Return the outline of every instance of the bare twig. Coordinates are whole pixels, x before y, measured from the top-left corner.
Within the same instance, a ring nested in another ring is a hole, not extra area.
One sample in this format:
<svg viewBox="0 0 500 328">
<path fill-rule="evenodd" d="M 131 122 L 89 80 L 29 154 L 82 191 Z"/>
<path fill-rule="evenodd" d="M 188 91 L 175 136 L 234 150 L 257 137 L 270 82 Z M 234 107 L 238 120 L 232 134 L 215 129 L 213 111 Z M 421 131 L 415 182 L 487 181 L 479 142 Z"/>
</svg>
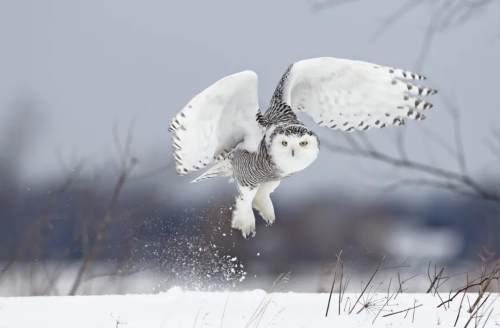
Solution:
<svg viewBox="0 0 500 328">
<path fill-rule="evenodd" d="M 325 317 L 329 316 L 328 315 L 329 310 L 332 296 L 333 293 L 336 280 L 337 272 L 339 263 L 339 259 L 341 258 L 343 250 L 341 249 L 339 253 L 337 255 L 337 260 L 334 268 L 334 272 L 333 279 L 330 292 L 326 310 Z"/>
<path fill-rule="evenodd" d="M 324 145 L 329 149 L 334 152 L 352 156 L 368 158 L 388 164 L 395 167 L 402 167 L 411 170 L 427 174 L 432 177 L 449 181 L 451 187 L 459 185 L 466 188 L 483 199 L 498 202 L 500 202 L 500 194 L 495 193 L 488 190 L 474 180 L 474 179 L 467 175 L 442 168 L 437 167 L 411 160 L 398 158 L 388 154 L 386 154 L 376 150 L 370 150 L 362 149 L 358 150 L 341 146 L 331 144 L 327 141 L 323 141 Z"/>
<path fill-rule="evenodd" d="M 114 133 L 116 146 L 120 153 L 119 161 L 120 163 L 120 172 L 113 190 L 110 202 L 102 220 L 96 230 L 96 239 L 85 254 L 81 264 L 80 265 L 68 295 L 75 295 L 83 279 L 84 275 L 97 254 L 101 243 L 104 238 L 109 226 L 113 220 L 113 214 L 118 202 L 119 197 L 127 180 L 137 163 L 137 159 L 130 154 L 130 149 L 132 141 L 131 132 L 129 129 L 126 139 L 125 146 L 122 146 L 115 130 Z"/>
<path fill-rule="evenodd" d="M 476 299 L 468 311 L 470 313 L 472 313 L 477 306 L 487 290 L 490 284 L 494 277 L 493 275 L 490 275 L 486 281 L 482 284 L 480 285 L 480 289 L 478 295 Z"/>
<path fill-rule="evenodd" d="M 415 10 L 421 5 L 425 4 L 429 6 L 431 11 L 424 36 L 416 62 L 416 67 L 420 68 L 423 64 L 428 56 L 429 51 L 431 50 L 433 41 L 437 35 L 451 28 L 465 23 L 473 18 L 478 16 L 482 9 L 486 8 L 491 4 L 495 3 L 496 0 L 480 0 L 476 1 L 462 0 L 445 0 L 441 1 L 427 0 L 409 0 L 404 2 L 391 13 L 387 17 L 374 33 L 374 37 L 377 37 L 386 31 L 392 26 L 408 14 Z M 342 4 L 348 4 L 355 1 L 344 0 L 340 1 L 328 0 L 313 2 L 312 7 L 315 10 L 322 10 Z"/>
<path fill-rule="evenodd" d="M 415 300 L 414 299 L 414 304 L 412 314 L 412 323 L 414 323 L 416 310 L 417 307 L 416 306 L 417 301 Z"/>
<path fill-rule="evenodd" d="M 426 292 L 426 293 L 430 293 L 435 286 L 436 285 L 438 284 L 439 280 L 440 280 L 445 268 L 443 267 L 442 267 L 439 272 L 440 273 L 434 274 L 434 278 L 431 279 L 428 267 L 428 274 L 429 278 L 431 281 L 431 283 L 429 287 Z M 429 265 L 430 267 L 430 264 Z"/>
<path fill-rule="evenodd" d="M 455 328 L 457 324 L 460 316 L 463 303 L 463 301 L 465 297 L 466 294 L 465 291 L 464 291 L 459 307 L 457 315 L 454 323 L 454 326 Z"/>
<path fill-rule="evenodd" d="M 495 267 L 488 273 L 483 272 L 479 278 L 471 281 L 470 282 L 467 278 L 467 282 L 465 286 L 459 289 L 450 297 L 446 300 L 442 301 L 437 307 L 440 307 L 449 303 L 453 301 L 460 293 L 465 292 L 475 287 L 481 287 L 483 295 L 492 280 L 500 280 L 500 260 L 495 262 Z M 471 309 L 474 307 L 470 304 L 469 308 Z M 474 302 L 477 303 L 478 301 Z"/>
<path fill-rule="evenodd" d="M 422 1 L 408 0 L 401 5 L 401 6 L 388 16 L 384 19 L 383 23 L 379 25 L 374 34 L 375 37 L 378 37 L 390 28 L 406 14 L 410 13 L 412 9 L 416 8 L 417 6 L 422 4 Z"/>
<path fill-rule="evenodd" d="M 362 290 L 362 291 L 358 297 L 355 302 L 350 309 L 348 313 L 351 314 L 355 307 L 358 303 L 361 298 L 366 291 L 369 286 L 377 273 L 379 270 L 383 262 L 385 257 L 381 259 L 376 268 L 372 274 L 370 278 Z"/>
<path fill-rule="evenodd" d="M 170 162 L 164 165 L 139 173 L 135 174 L 137 175 L 130 176 L 129 180 L 132 181 L 150 178 L 169 172 L 169 169 L 173 167 L 175 162 L 171 161 Z"/>
<path fill-rule="evenodd" d="M 483 324 L 482 328 L 485 328 L 487 323 L 488 322 L 490 318 L 492 313 L 493 313 L 494 309 L 492 306 Z"/>
<path fill-rule="evenodd" d="M 345 289 L 343 291 L 342 287 L 344 272 L 344 266 L 343 261 L 341 257 L 338 257 L 337 260 L 339 264 L 340 262 L 340 276 L 339 287 L 338 306 L 338 315 L 340 315 L 341 311 L 341 304 L 343 300 Z M 347 283 L 346 283 L 344 288 L 348 287 L 347 286 Z"/>
<path fill-rule="evenodd" d="M 408 308 L 398 311 L 383 315 L 382 317 L 387 317 L 398 314 L 406 312 L 417 309 L 418 308 L 422 306 L 424 304 L 419 304 Z"/>
<path fill-rule="evenodd" d="M 372 321 L 372 325 L 373 325 L 378 317 L 388 304 L 391 299 L 396 295 L 397 295 L 398 291 L 396 289 L 396 292 L 395 292 L 390 295 L 389 295 L 386 297 L 386 301 L 382 307 L 381 307 Z"/>
<path fill-rule="evenodd" d="M 470 316 L 464 327 L 465 328 L 467 328 L 470 322 L 473 318 L 477 317 L 478 312 L 488 299 L 489 299 L 490 295 L 488 295 L 483 301 Z"/>
<path fill-rule="evenodd" d="M 329 8 L 340 5 L 360 1 L 358 0 L 315 0 L 311 1 L 311 6 L 312 10 L 317 11 L 323 10 Z"/>
</svg>

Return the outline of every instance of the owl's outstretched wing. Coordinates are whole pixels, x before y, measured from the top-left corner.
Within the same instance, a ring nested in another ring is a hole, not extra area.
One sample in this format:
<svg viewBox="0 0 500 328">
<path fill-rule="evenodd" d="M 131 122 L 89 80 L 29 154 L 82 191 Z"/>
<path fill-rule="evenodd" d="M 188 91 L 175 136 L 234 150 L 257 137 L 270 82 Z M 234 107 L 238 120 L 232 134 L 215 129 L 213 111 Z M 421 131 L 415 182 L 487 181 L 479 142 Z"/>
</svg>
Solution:
<svg viewBox="0 0 500 328">
<path fill-rule="evenodd" d="M 246 148 L 251 148 L 253 144 L 257 145 L 262 133 L 256 121 L 256 115 L 258 111 L 258 98 L 257 75 L 251 71 L 243 71 L 221 79 L 194 97 L 172 120 L 169 129 L 172 135 L 172 143 L 177 173 L 182 175 L 202 168 L 211 162 L 218 156 L 225 152 L 229 151 L 242 141 Z"/>
<path fill-rule="evenodd" d="M 298 61 L 290 66 L 281 79 L 271 101 L 271 109 L 278 108 L 277 104 L 286 103 L 296 112 L 304 112 L 310 115 L 318 125 L 346 131 L 365 130 L 371 127 L 381 128 L 390 125 L 403 125 L 406 118 L 415 119 L 424 119 L 424 111 L 431 108 L 431 104 L 420 97 L 435 94 L 436 90 L 410 83 L 410 80 L 424 80 L 423 76 L 399 69 L 392 68 L 361 61 L 325 57 Z"/>
</svg>

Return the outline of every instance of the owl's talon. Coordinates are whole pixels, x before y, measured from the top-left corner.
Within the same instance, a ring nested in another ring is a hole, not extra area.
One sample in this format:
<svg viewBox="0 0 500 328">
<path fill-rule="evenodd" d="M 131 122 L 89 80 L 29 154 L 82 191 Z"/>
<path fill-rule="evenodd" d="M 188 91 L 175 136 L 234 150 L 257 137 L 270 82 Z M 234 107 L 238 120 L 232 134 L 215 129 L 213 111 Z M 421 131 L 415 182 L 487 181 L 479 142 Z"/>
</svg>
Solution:
<svg viewBox="0 0 500 328">
<path fill-rule="evenodd" d="M 258 212 L 262 219 L 264 220 L 267 227 L 272 226 L 275 220 L 274 211 L 271 216 L 270 214 L 268 215 L 264 214 L 262 211 L 258 210 Z"/>
<path fill-rule="evenodd" d="M 244 187 L 240 187 L 240 195 L 236 198 L 236 202 L 232 214 L 232 228 L 236 229 L 241 230 L 243 237 L 246 238 L 251 235 L 253 237 L 255 234 L 255 217 L 253 213 L 251 205 L 252 203 L 252 199 L 254 198 L 257 191 L 255 188 Z"/>
<path fill-rule="evenodd" d="M 242 217 L 238 216 L 238 213 L 234 213 L 232 221 L 232 228 L 235 229 L 240 230 L 242 234 L 243 238 L 247 239 L 249 237 L 254 237 L 256 232 L 255 231 L 255 218 L 249 218 L 242 219 Z"/>
<path fill-rule="evenodd" d="M 253 201 L 252 205 L 258 212 L 262 219 L 266 222 L 266 226 L 270 226 L 274 223 L 275 219 L 275 214 L 274 209 L 270 195 L 278 186 L 280 182 L 276 181 L 277 182 L 270 182 L 259 185 L 258 191 Z"/>
<path fill-rule="evenodd" d="M 254 231 L 247 233 L 246 233 L 242 231 L 242 235 L 244 239 L 254 238 L 256 234 L 255 229 Z"/>
</svg>

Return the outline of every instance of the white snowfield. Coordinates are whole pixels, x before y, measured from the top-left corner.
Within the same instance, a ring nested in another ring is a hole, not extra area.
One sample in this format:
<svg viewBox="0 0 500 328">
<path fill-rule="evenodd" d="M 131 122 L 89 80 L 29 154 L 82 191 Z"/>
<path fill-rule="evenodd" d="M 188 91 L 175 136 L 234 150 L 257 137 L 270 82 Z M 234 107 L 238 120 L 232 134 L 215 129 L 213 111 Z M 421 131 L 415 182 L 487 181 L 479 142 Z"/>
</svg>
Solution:
<svg viewBox="0 0 500 328">
<path fill-rule="evenodd" d="M 0 328 L 38 328 L 43 327 L 60 328 L 116 328 L 215 327 L 219 328 L 252 327 L 440 327 L 453 327 L 460 308 L 460 313 L 456 327 L 498 327 L 500 323 L 499 294 L 484 294 L 472 314 L 468 313 L 469 306 L 477 299 L 477 293 L 466 294 L 462 303 L 462 294 L 457 297 L 447 306 L 436 307 L 441 302 L 438 295 L 426 294 L 399 294 L 375 293 L 363 295 L 357 304 L 358 294 L 344 294 L 339 313 L 338 294 L 333 294 L 328 317 L 324 318 L 329 294 L 297 293 L 267 293 L 261 290 L 242 292 L 206 292 L 184 291 L 179 288 L 173 288 L 167 292 L 154 295 L 122 295 L 100 296 L 48 297 L 30 297 L 0 298 Z M 447 299 L 450 295 L 441 294 L 442 299 Z M 350 308 L 356 304 L 350 314 Z"/>
</svg>

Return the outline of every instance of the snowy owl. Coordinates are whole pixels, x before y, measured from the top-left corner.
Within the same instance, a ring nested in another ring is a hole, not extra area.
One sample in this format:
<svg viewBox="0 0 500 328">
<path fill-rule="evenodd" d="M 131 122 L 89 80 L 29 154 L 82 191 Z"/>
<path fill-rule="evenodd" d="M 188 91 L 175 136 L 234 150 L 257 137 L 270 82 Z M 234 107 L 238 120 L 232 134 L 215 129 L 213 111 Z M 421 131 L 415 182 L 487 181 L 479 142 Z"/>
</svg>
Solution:
<svg viewBox="0 0 500 328">
<path fill-rule="evenodd" d="M 244 238 L 255 235 L 255 220 L 253 209 L 257 210 L 269 226 L 275 221 L 275 214 L 270 195 L 278 186 L 282 179 L 308 167 L 318 156 L 320 145 L 317 135 L 306 127 L 297 117 L 297 113 L 303 112 L 311 116 L 314 121 L 321 126 L 345 131 L 366 130 L 373 127 L 380 128 L 390 125 L 403 125 L 406 118 L 421 120 L 426 116 L 422 113 L 433 105 L 420 97 L 437 93 L 434 89 L 412 84 L 409 80 L 423 80 L 423 76 L 403 70 L 374 64 L 366 62 L 328 57 L 302 60 L 289 66 L 278 83 L 267 110 L 262 114 L 259 109 L 257 75 L 252 71 L 245 71 L 224 77 L 194 97 L 171 121 L 170 128 L 177 173 L 182 175 L 199 170 L 210 164 L 210 168 L 192 182 L 219 177 L 230 177 L 237 183 L 238 193 L 232 213 L 232 228 L 241 230 Z"/>
</svg>

